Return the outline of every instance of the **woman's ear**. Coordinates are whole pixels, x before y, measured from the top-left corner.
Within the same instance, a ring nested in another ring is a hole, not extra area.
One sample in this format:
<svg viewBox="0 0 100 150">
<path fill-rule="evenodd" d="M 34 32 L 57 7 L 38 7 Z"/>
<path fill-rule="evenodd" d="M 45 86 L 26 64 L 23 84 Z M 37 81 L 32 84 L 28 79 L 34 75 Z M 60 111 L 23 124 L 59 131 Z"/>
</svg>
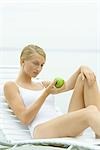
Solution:
<svg viewBox="0 0 100 150">
<path fill-rule="evenodd" d="M 22 66 L 24 64 L 24 60 L 22 59 L 20 59 L 20 65 Z"/>
</svg>

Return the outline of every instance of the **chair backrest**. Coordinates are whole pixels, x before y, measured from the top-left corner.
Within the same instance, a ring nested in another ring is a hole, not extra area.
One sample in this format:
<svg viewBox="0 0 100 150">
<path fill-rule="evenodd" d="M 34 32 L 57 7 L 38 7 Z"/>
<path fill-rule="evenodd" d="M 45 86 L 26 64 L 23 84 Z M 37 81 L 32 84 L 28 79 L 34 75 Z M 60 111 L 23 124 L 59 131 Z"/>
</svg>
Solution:
<svg viewBox="0 0 100 150">
<path fill-rule="evenodd" d="M 17 118 L 9 107 L 6 101 L 5 100 L 4 96 L 0 96 L 0 128 L 5 137 L 7 141 L 14 141 L 19 140 L 17 141 L 22 140 L 28 140 L 32 139 L 29 131 L 28 127 L 22 124 L 18 118 Z"/>
<path fill-rule="evenodd" d="M 1 66 L 0 64 L 0 85 L 4 83 L 5 81 L 10 80 L 14 80 L 15 79 L 18 72 L 18 68 L 20 67 L 16 66 Z"/>
</svg>

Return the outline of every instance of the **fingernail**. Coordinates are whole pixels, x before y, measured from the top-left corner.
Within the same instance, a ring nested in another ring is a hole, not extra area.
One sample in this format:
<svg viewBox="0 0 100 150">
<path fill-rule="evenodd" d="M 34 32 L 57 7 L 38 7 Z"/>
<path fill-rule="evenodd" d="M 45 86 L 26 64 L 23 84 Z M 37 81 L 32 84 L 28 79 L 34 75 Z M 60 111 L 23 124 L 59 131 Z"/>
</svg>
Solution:
<svg viewBox="0 0 100 150">
<path fill-rule="evenodd" d="M 84 79 L 84 77 L 82 77 L 82 82 Z"/>
</svg>

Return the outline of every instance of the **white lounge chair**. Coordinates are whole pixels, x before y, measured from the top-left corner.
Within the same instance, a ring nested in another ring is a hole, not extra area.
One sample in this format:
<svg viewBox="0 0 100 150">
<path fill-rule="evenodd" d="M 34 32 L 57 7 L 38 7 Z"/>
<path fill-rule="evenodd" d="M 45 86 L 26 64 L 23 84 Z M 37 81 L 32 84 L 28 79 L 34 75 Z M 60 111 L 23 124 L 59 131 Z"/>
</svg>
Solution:
<svg viewBox="0 0 100 150">
<path fill-rule="evenodd" d="M 0 139 L 0 144 L 6 146 L 11 146 L 29 144 L 38 145 L 42 145 L 46 146 L 46 145 L 62 147 L 66 149 L 69 149 L 70 147 L 70 150 L 75 147 L 80 148 L 85 150 L 89 149 L 94 150 L 100 150 L 100 145 L 99 147 L 100 141 L 100 139 L 96 139 L 83 137 L 73 138 L 62 138 L 44 139 L 32 139 L 30 135 L 30 133 L 27 127 L 28 126 L 23 125 L 17 117 L 13 114 L 12 110 L 11 110 L 6 102 L 4 97 L 2 96 L 0 96 L 0 129 L 2 133 L 3 137 L 4 138 Z M 53 148 L 51 149 L 53 150 Z"/>
</svg>

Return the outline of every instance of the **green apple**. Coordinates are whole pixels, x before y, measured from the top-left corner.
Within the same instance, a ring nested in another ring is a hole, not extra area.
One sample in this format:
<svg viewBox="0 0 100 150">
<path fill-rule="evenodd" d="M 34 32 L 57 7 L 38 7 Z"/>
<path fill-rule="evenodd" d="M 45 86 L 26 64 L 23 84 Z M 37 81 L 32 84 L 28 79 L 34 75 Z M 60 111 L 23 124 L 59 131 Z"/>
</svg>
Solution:
<svg viewBox="0 0 100 150">
<path fill-rule="evenodd" d="M 57 88 L 61 88 L 62 87 L 64 83 L 64 79 L 60 78 L 61 77 L 56 77 L 55 80 L 56 80 L 55 87 Z"/>
</svg>

